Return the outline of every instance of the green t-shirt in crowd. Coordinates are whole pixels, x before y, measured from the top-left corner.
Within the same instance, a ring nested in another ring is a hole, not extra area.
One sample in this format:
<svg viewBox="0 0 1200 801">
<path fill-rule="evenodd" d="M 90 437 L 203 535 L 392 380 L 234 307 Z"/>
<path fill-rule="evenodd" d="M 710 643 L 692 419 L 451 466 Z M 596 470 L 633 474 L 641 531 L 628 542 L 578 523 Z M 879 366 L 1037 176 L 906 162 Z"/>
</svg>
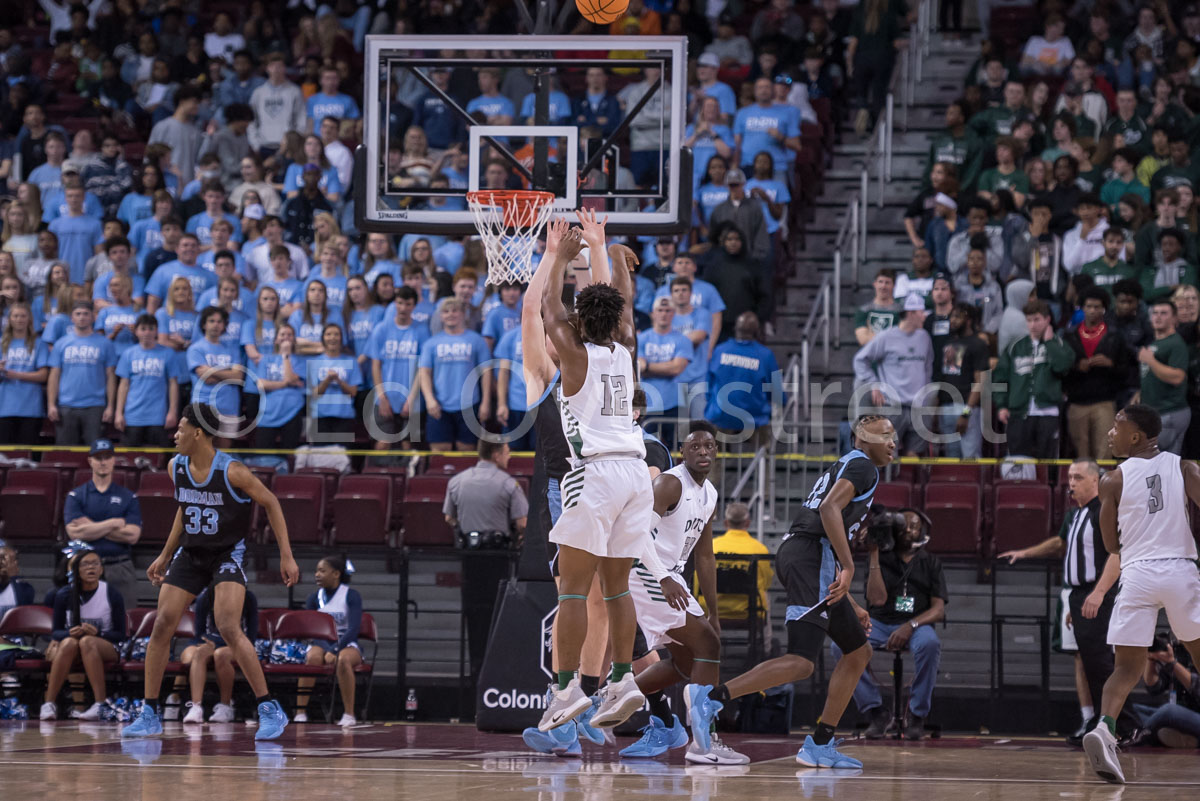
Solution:
<svg viewBox="0 0 1200 801">
<path fill-rule="evenodd" d="M 857 311 L 853 319 L 853 328 L 856 330 L 861 327 L 865 326 L 869 328 L 873 335 L 877 335 L 899 323 L 902 312 L 900 304 L 894 304 L 887 306 L 882 306 L 872 303 L 861 306 Z"/>
<path fill-rule="evenodd" d="M 983 172 L 978 182 L 977 191 L 993 193 L 998 190 L 1015 190 L 1025 195 L 1029 195 L 1030 189 L 1029 177 L 1022 171 L 1015 168 L 1008 174 L 1001 173 L 998 168 L 992 168 Z"/>
<path fill-rule="evenodd" d="M 1145 363 L 1139 363 L 1141 379 L 1141 402 L 1164 414 L 1187 407 L 1187 379 L 1174 386 L 1160 380 Z M 1187 371 L 1189 358 L 1187 345 L 1177 332 L 1164 338 L 1156 340 L 1148 346 L 1161 364 Z"/>
<path fill-rule="evenodd" d="M 1138 275 L 1137 271 L 1124 260 L 1119 260 L 1115 266 L 1110 267 L 1103 257 L 1083 265 L 1081 273 L 1092 277 L 1097 287 L 1108 287 L 1124 279 L 1137 279 Z"/>
</svg>

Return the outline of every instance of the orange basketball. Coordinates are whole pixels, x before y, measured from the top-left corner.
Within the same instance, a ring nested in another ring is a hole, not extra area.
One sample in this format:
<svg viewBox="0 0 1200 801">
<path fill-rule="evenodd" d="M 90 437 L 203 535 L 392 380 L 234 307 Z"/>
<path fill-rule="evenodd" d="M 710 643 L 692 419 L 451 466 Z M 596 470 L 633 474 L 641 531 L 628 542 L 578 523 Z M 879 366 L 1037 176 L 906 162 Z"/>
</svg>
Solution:
<svg viewBox="0 0 1200 801">
<path fill-rule="evenodd" d="M 584 18 L 597 25 L 607 25 L 615 21 L 625 13 L 628 7 L 628 0 L 576 0 L 577 7 Z"/>
</svg>

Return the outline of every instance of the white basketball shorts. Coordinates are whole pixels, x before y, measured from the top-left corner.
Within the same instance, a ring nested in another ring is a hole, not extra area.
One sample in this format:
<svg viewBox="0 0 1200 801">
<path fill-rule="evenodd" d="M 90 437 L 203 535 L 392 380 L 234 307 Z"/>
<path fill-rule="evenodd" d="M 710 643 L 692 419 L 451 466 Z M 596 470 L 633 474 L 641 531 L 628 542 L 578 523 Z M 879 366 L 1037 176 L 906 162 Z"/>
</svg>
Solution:
<svg viewBox="0 0 1200 801">
<path fill-rule="evenodd" d="M 653 497 L 648 468 L 641 459 L 622 458 L 589 462 L 568 472 L 560 483 L 562 513 L 549 535 L 550 542 L 579 549 L 600 557 L 621 558 L 641 558 L 649 542 L 652 525 Z"/>
<path fill-rule="evenodd" d="M 1194 562 L 1183 558 L 1142 560 L 1122 566 L 1119 591 L 1115 601 L 1107 638 L 1108 644 L 1115 646 L 1147 647 L 1152 644 L 1160 609 L 1165 609 L 1168 621 L 1176 637 L 1181 641 L 1188 642 L 1200 639 L 1200 575 Z"/>
<path fill-rule="evenodd" d="M 678 582 L 687 593 L 687 611 L 677 610 L 668 603 L 662 593 L 661 586 L 645 568 L 639 564 L 631 571 L 629 582 L 630 594 L 634 602 L 637 622 L 650 648 L 655 650 L 675 641 L 667 633 L 686 625 L 688 615 L 703 617 L 703 610 L 687 588 L 673 573 L 669 578 Z"/>
</svg>

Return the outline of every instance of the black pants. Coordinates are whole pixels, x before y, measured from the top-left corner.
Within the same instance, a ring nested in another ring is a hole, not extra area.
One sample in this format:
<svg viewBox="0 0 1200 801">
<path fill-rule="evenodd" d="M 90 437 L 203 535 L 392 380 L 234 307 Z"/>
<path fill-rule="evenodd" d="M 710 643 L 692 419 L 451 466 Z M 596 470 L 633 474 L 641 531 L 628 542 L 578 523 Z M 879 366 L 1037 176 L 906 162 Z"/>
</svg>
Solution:
<svg viewBox="0 0 1200 801">
<path fill-rule="evenodd" d="M 1069 608 L 1078 650 L 1095 709 L 1099 712 L 1104 685 L 1113 671 L 1114 661 L 1112 647 L 1107 644 L 1107 633 L 1117 591 L 1116 585 L 1108 593 L 1096 616 L 1091 619 L 1084 617 L 1082 609 L 1084 602 L 1093 589 L 1093 584 L 1072 589 L 1069 598 Z M 1121 734 L 1131 732 L 1138 724 L 1127 709 L 1122 709 L 1118 722 L 1118 729 Z"/>
<path fill-rule="evenodd" d="M 941 0 L 939 11 L 939 28 L 943 31 L 962 32 L 962 12 L 963 4 L 962 0 Z"/>
<path fill-rule="evenodd" d="M 168 447 L 170 443 L 170 433 L 161 425 L 156 426 L 127 426 L 122 439 L 122 445 L 126 447 Z"/>
<path fill-rule="evenodd" d="M 0 417 L 0 442 L 7 444 L 20 445 L 38 445 L 43 421 L 41 417 Z"/>
<path fill-rule="evenodd" d="M 299 447 L 305 416 L 303 411 L 279 427 L 259 427 L 254 430 L 253 441 L 253 447 L 257 449 L 275 449 L 294 450 Z"/>
<path fill-rule="evenodd" d="M 876 121 L 885 103 L 894 64 L 894 52 L 881 53 L 861 49 L 855 54 L 852 93 L 856 107 L 869 109 L 872 119 Z"/>
<path fill-rule="evenodd" d="M 1034 416 L 1020 419 L 1013 414 L 1008 424 L 1007 433 L 1008 455 L 1013 456 L 1022 456 L 1038 459 L 1057 459 L 1059 455 L 1059 442 L 1060 418 L 1056 416 Z"/>
<path fill-rule="evenodd" d="M 462 610 L 466 618 L 470 670 L 473 677 L 478 676 L 486 653 L 499 586 L 511 576 L 513 559 L 516 555 L 515 551 L 511 553 L 461 551 L 462 567 Z"/>
</svg>

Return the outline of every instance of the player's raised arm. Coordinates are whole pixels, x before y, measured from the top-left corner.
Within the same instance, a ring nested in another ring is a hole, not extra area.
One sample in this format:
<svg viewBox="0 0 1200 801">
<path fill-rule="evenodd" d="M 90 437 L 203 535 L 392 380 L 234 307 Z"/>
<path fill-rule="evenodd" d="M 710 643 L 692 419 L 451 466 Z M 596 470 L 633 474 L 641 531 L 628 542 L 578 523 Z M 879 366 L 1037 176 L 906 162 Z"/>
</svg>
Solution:
<svg viewBox="0 0 1200 801">
<path fill-rule="evenodd" d="M 585 243 L 589 249 L 589 264 L 592 283 L 613 283 L 613 270 L 606 249 L 605 226 L 607 222 L 607 217 L 598 221 L 594 210 L 588 209 L 575 211 L 581 225 L 582 235 Z"/>
<path fill-rule="evenodd" d="M 639 263 L 639 259 L 632 249 L 623 244 L 615 244 L 608 249 L 613 266 L 613 285 L 620 293 L 625 301 L 620 329 L 621 343 L 636 353 L 636 329 L 634 321 L 634 303 L 636 292 L 636 284 L 633 274 Z"/>
<path fill-rule="evenodd" d="M 1106 472 L 1101 476 L 1099 484 L 1099 495 L 1101 503 L 1100 514 L 1100 525 L 1102 537 L 1106 548 L 1110 554 L 1118 554 L 1120 548 L 1118 528 L 1118 511 L 1123 483 L 1123 477 L 1120 470 L 1116 469 Z M 1186 465 L 1184 470 L 1185 482 L 1187 488 L 1187 473 Z M 1194 469 L 1195 464 L 1191 463 Z"/>
<path fill-rule="evenodd" d="M 538 270 L 534 273 L 526 290 L 522 304 L 521 319 L 522 362 L 526 386 L 526 399 L 530 409 L 538 402 L 552 378 L 556 368 L 544 345 L 545 331 L 542 319 L 542 300 L 561 237 L 569 228 L 569 223 L 563 219 L 551 220 L 548 228 L 546 249 Z"/>
<path fill-rule="evenodd" d="M 568 321 L 568 315 L 562 299 L 564 283 L 564 274 L 567 264 L 579 254 L 583 245 L 580 229 L 570 229 L 563 235 L 551 266 L 541 303 L 542 319 L 546 332 L 559 354 L 563 390 L 566 395 L 575 395 L 582 386 L 587 374 L 587 353 L 579 333 Z"/>
<path fill-rule="evenodd" d="M 229 467 L 228 476 L 234 487 L 263 507 L 267 512 L 269 524 L 275 536 L 280 552 L 280 570 L 285 585 L 290 587 L 299 582 L 299 568 L 292 554 L 285 521 L 279 501 L 245 465 L 239 462 L 232 462 Z"/>
</svg>

